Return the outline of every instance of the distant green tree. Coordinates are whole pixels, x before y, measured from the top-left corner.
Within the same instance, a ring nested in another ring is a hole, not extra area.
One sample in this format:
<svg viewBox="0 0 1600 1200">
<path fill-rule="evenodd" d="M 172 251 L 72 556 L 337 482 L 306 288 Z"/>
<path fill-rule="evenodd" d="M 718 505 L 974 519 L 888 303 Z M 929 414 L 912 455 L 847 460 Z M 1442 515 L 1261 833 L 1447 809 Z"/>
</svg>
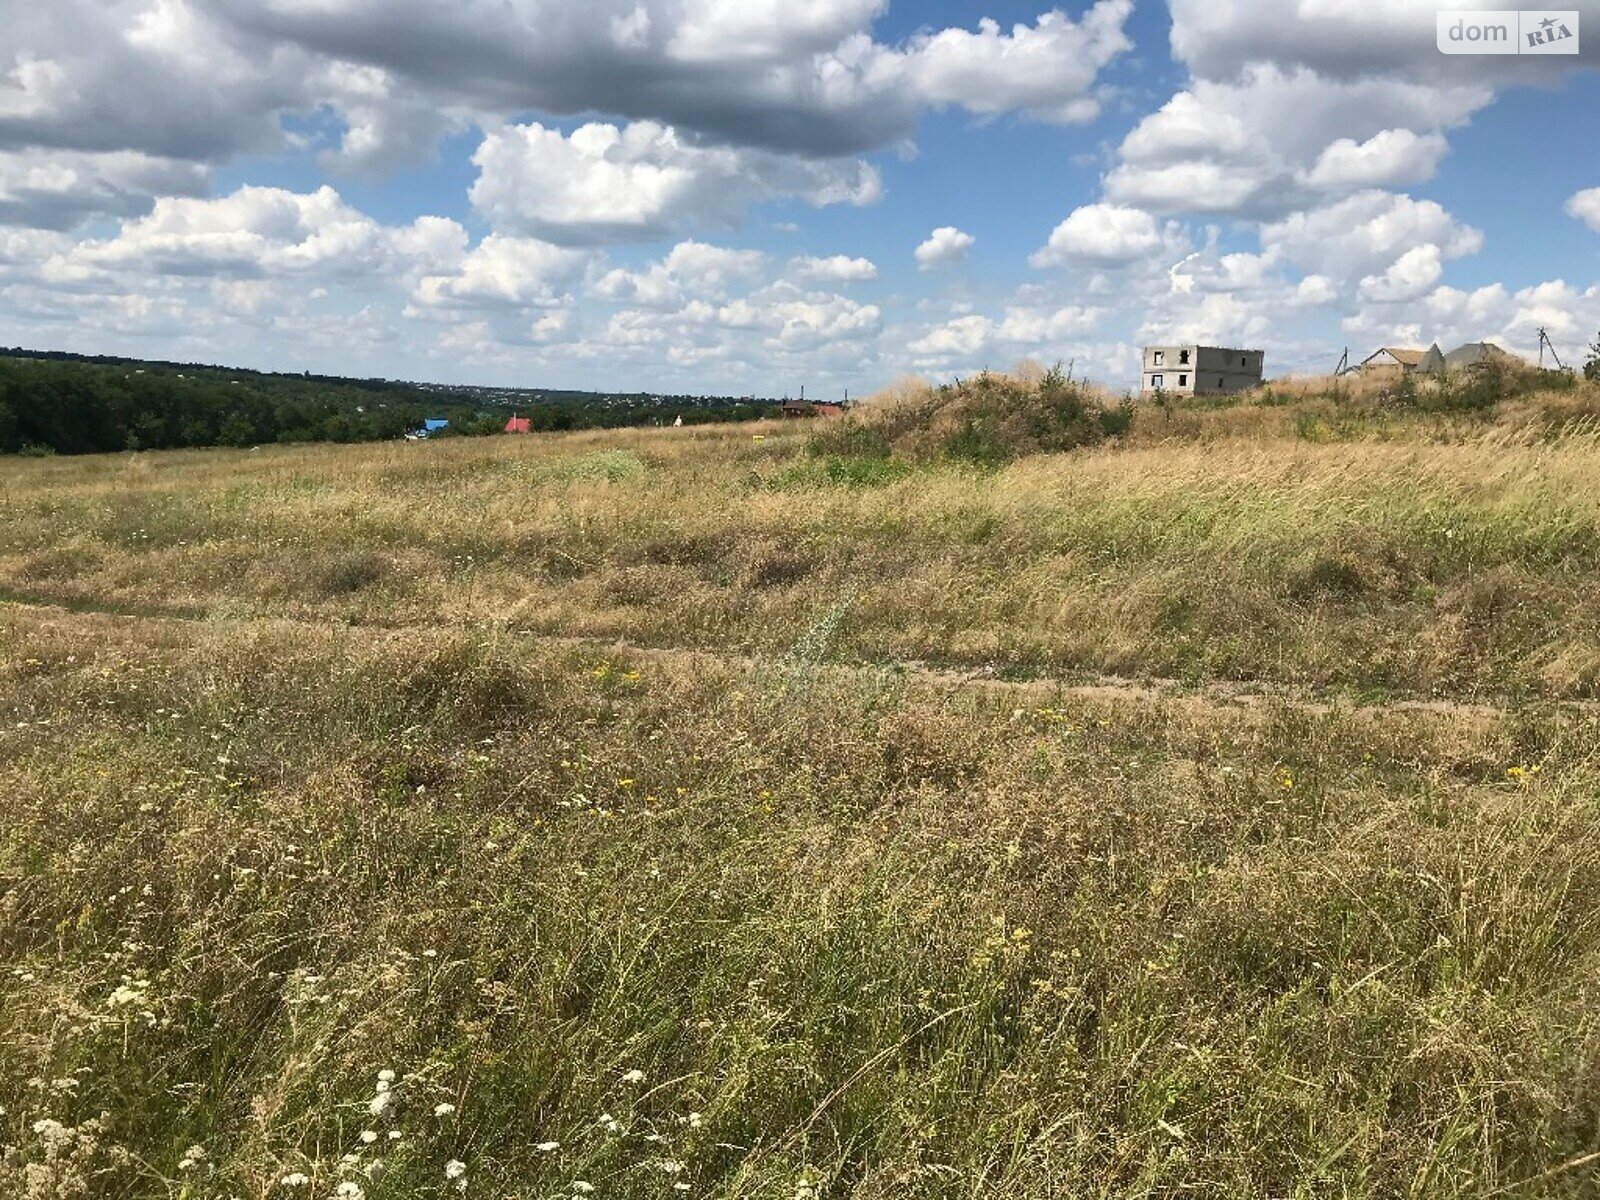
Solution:
<svg viewBox="0 0 1600 1200">
<path fill-rule="evenodd" d="M 335 414 L 326 418 L 322 423 L 321 434 L 323 440 L 340 443 L 353 441 L 353 430 L 349 418 L 339 414 Z"/>
<path fill-rule="evenodd" d="M 199 411 L 181 421 L 179 430 L 178 445 L 185 447 L 201 447 L 215 444 L 216 438 L 215 426 Z"/>
<path fill-rule="evenodd" d="M 252 445 L 257 441 L 255 428 L 249 420 L 241 414 L 236 413 L 228 417 L 223 423 L 218 434 L 218 440 L 222 445 L 240 448 Z"/>
<path fill-rule="evenodd" d="M 1589 357 L 1584 366 L 1584 375 L 1587 380 L 1594 381 L 1600 381 L 1600 334 L 1597 334 L 1596 341 L 1589 346 Z"/>
<path fill-rule="evenodd" d="M 136 414 L 128 432 L 126 442 L 130 449 L 158 449 L 170 444 L 161 417 L 154 411 Z"/>
</svg>

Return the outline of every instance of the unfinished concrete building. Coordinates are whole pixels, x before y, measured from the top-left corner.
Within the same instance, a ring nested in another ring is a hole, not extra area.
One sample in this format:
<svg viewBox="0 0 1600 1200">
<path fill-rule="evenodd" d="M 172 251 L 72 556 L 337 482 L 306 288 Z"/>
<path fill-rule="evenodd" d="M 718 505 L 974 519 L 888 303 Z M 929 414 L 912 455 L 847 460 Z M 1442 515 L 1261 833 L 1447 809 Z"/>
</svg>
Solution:
<svg viewBox="0 0 1600 1200">
<path fill-rule="evenodd" d="M 1264 378 L 1264 351 L 1187 345 L 1146 347 L 1143 352 L 1142 395 L 1150 396 L 1160 392 L 1168 395 L 1191 396 L 1242 392 L 1261 385 Z"/>
</svg>

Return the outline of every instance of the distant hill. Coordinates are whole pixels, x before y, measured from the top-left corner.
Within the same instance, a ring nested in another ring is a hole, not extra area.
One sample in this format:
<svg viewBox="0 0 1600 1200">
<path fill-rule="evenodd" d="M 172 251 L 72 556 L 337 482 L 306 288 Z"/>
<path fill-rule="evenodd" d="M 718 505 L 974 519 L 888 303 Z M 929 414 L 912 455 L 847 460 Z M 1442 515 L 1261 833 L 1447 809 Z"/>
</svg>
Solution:
<svg viewBox="0 0 1600 1200">
<path fill-rule="evenodd" d="M 670 423 L 681 415 L 687 424 L 758 419 L 776 413 L 770 402 L 744 398 L 503 388 L 266 372 L 216 366 L 0 347 L 0 453 L 47 452 L 66 454 L 208 446 L 246 446 L 274 442 L 350 442 L 394 439 L 420 427 L 427 417 L 446 418 L 455 437 L 500 433 L 511 413 L 529 418 L 534 432 Z"/>
</svg>

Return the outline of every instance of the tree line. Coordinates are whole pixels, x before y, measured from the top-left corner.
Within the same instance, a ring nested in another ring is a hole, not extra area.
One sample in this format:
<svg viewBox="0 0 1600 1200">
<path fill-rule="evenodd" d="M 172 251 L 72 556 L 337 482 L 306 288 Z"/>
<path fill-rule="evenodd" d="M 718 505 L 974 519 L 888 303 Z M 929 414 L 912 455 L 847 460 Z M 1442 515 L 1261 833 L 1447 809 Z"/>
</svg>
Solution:
<svg viewBox="0 0 1600 1200">
<path fill-rule="evenodd" d="M 387 381 L 269 374 L 217 368 L 0 350 L 0 453 L 77 454 L 198 447 L 242 447 L 285 442 L 362 442 L 398 439 L 422 427 L 427 417 L 450 420 L 449 437 L 501 434 L 510 415 L 527 416 L 535 432 L 672 423 L 680 414 L 686 423 L 752 420 L 775 414 L 773 406 L 762 403 L 680 397 L 659 401 L 645 396 L 605 402 L 579 393 L 557 393 L 561 398 L 512 406 L 475 402 L 466 393 Z"/>
</svg>

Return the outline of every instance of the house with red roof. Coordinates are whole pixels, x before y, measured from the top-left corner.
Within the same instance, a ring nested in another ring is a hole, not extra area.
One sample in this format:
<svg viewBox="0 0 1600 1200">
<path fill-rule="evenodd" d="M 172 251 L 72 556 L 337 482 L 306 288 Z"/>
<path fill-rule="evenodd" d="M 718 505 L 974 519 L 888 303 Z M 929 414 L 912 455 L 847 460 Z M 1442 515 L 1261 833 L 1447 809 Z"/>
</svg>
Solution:
<svg viewBox="0 0 1600 1200">
<path fill-rule="evenodd" d="M 505 426 L 504 433 L 509 434 L 532 434 L 531 418 L 512 416 Z"/>
</svg>

